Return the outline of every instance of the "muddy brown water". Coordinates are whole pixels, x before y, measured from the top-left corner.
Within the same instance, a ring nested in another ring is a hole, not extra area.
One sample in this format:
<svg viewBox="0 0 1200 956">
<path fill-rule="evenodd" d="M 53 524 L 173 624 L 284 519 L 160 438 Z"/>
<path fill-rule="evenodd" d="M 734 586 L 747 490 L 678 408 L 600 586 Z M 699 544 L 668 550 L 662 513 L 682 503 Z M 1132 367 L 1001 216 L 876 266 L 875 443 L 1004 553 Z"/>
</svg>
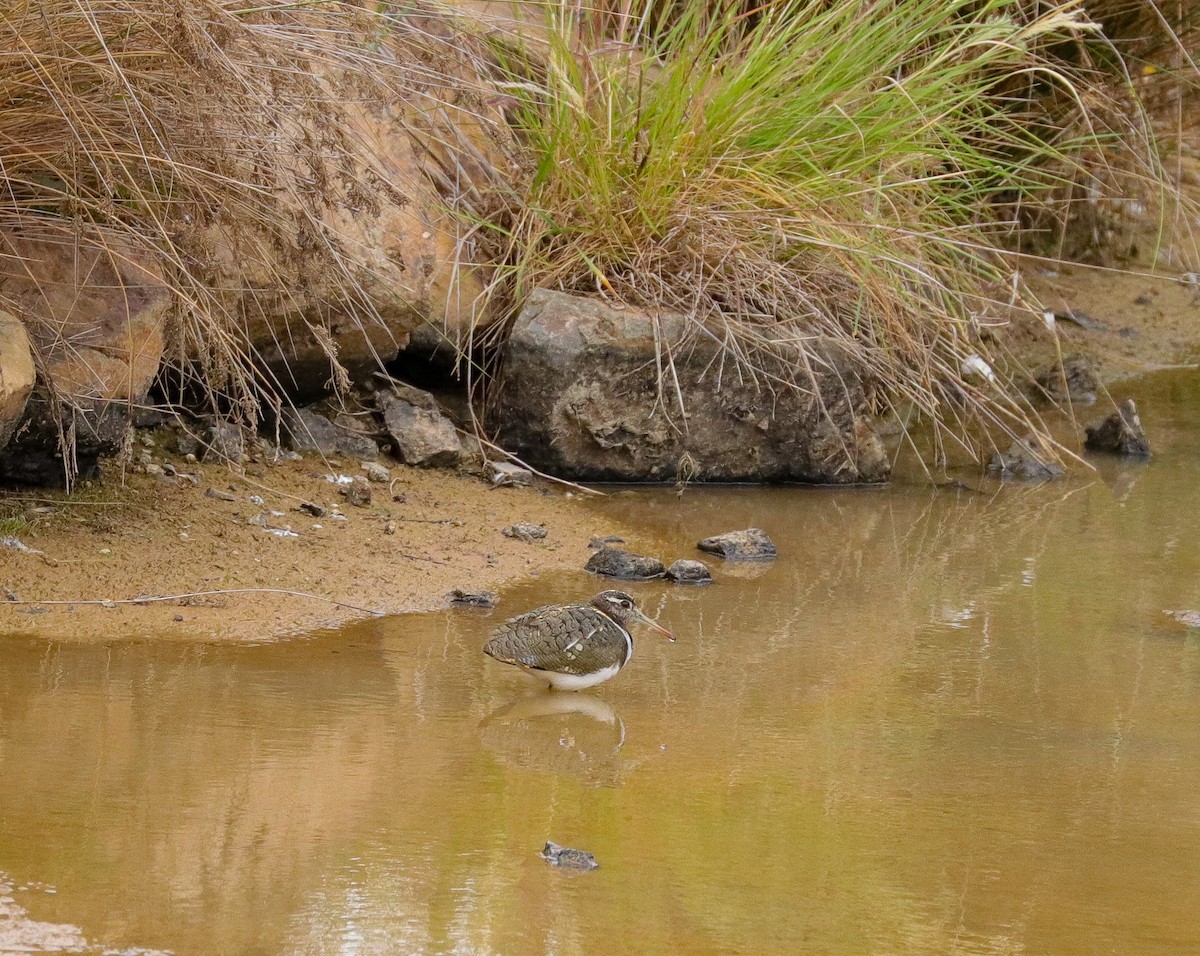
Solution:
<svg viewBox="0 0 1200 956">
<path fill-rule="evenodd" d="M 0 952 L 169 951 L 177 954 L 612 953 L 1192 953 L 1200 950 L 1200 638 L 1163 611 L 1200 608 L 1200 374 L 1178 373 L 1132 384 L 1159 455 L 1149 466 L 1097 460 L 1097 471 L 1048 485 L 997 487 L 968 475 L 978 491 L 900 483 L 886 490 L 706 489 L 625 492 L 595 507 L 636 521 L 644 536 L 630 545 L 672 560 L 710 532 L 757 524 L 770 530 L 782 556 L 770 565 L 719 565 L 711 588 L 630 585 L 642 604 L 680 634 L 676 645 L 642 632 L 633 663 L 613 681 L 581 694 L 542 695 L 479 652 L 490 626 L 537 603 L 587 597 L 603 584 L 579 572 L 510 587 L 496 612 L 461 610 L 375 621 L 281 645 L 237 647 L 128 641 L 100 646 L 0 638 Z M 601 867 L 588 873 L 554 869 L 538 855 L 546 839 L 593 852 Z"/>
</svg>

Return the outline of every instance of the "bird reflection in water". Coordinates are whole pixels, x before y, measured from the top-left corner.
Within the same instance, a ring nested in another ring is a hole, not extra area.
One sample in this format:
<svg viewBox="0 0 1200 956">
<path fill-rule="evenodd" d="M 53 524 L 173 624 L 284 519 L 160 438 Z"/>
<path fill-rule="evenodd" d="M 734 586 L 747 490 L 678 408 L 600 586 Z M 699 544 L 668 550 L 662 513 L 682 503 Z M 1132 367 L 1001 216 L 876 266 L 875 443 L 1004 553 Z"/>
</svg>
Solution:
<svg viewBox="0 0 1200 956">
<path fill-rule="evenodd" d="M 548 691 L 509 703 L 488 716 L 481 724 L 481 742 L 506 766 L 516 769 L 548 772 L 575 777 L 595 786 L 618 786 L 623 773 L 639 762 L 624 759 L 621 753 L 626 737 L 624 723 L 610 705 L 601 699 L 582 693 L 564 694 Z"/>
</svg>

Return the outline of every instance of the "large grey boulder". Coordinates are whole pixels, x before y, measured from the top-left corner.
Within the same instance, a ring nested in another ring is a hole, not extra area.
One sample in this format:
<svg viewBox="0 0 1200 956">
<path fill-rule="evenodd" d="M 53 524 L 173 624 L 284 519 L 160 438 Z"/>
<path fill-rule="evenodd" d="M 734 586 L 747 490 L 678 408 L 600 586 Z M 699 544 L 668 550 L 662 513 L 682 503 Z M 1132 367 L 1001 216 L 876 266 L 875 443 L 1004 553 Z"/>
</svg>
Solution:
<svg viewBox="0 0 1200 956">
<path fill-rule="evenodd" d="M 708 481 L 794 481 L 841 484 L 884 481 L 890 465 L 880 442 L 865 421 L 866 399 L 862 385 L 848 369 L 833 366 L 816 373 L 825 408 L 810 395 L 785 388 L 772 389 L 739 373 L 709 338 L 692 336 L 685 317 L 667 312 L 656 319 L 636 309 L 615 309 L 601 302 L 547 290 L 534 291 L 515 323 L 508 345 L 495 417 L 500 443 L 534 467 L 559 476 L 581 480 L 664 481 L 682 477 Z M 666 348 L 674 357 L 674 373 L 659 390 L 660 363 L 657 358 Z M 684 403 L 682 415 L 675 397 L 677 386 Z M 783 374 L 782 361 L 771 373 Z"/>
</svg>

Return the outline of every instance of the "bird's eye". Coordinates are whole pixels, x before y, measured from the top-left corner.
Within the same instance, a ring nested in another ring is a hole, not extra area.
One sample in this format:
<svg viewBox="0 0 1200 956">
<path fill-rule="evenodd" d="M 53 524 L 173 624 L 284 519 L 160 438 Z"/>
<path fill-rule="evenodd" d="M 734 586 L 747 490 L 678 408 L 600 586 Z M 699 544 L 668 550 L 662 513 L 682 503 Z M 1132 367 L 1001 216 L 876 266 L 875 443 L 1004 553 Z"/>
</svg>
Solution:
<svg viewBox="0 0 1200 956">
<path fill-rule="evenodd" d="M 628 600 L 622 600 L 618 603 L 624 608 L 627 609 L 631 609 L 633 606 L 632 602 Z"/>
</svg>

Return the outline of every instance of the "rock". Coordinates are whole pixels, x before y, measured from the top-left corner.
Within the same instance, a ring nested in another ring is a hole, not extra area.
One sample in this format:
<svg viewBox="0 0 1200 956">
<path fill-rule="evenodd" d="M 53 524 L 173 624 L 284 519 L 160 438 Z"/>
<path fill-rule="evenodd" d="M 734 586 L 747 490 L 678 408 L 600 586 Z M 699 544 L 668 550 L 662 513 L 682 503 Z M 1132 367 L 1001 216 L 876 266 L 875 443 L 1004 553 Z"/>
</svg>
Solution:
<svg viewBox="0 0 1200 956">
<path fill-rule="evenodd" d="M 186 457 L 191 455 L 195 461 L 201 452 L 201 443 L 198 437 L 190 431 L 181 428 L 174 436 L 173 445 L 176 452 Z"/>
<path fill-rule="evenodd" d="M 376 393 L 377 402 L 383 414 L 386 429 L 394 443 L 397 456 L 404 464 L 421 467 L 452 467 L 457 465 L 462 455 L 462 444 L 453 423 L 443 415 L 432 395 L 406 385 L 402 397 L 391 390 L 382 390 Z"/>
<path fill-rule="evenodd" d="M 386 484 L 390 482 L 391 476 L 390 471 L 385 467 L 375 462 L 362 462 L 361 466 L 368 480 L 372 482 Z"/>
<path fill-rule="evenodd" d="M 350 505 L 358 507 L 365 507 L 370 505 L 372 501 L 372 491 L 370 485 L 366 479 L 357 475 L 352 482 L 340 488 L 340 493 L 345 497 Z"/>
<path fill-rule="evenodd" d="M 722 359 L 717 346 L 695 332 L 682 315 L 667 313 L 654 317 L 632 308 L 616 310 L 599 301 L 537 289 L 519 315 L 509 340 L 494 419 L 501 443 L 540 470 L 577 480 L 668 481 L 682 476 L 705 481 L 786 480 L 839 484 L 884 481 L 889 473 L 889 457 L 867 423 L 868 398 L 859 379 L 833 356 L 826 356 L 815 375 L 825 409 L 806 392 L 768 388 L 728 369 L 723 377 L 714 373 L 714 364 Z M 660 401 L 658 354 L 672 353 L 687 416 L 680 416 L 673 400 Z M 793 347 L 780 341 L 770 374 L 783 376 L 795 368 Z"/>
<path fill-rule="evenodd" d="M 597 869 L 599 865 L 592 853 L 572 848 L 563 847 L 551 841 L 547 841 L 540 855 L 554 866 L 572 869 L 585 870 Z"/>
<path fill-rule="evenodd" d="M 998 453 L 993 456 L 988 465 L 988 470 L 999 474 L 1001 478 L 1029 481 L 1043 481 L 1056 479 L 1062 476 L 1064 470 L 1051 456 L 1049 452 L 1035 436 L 1029 435 L 1022 439 L 1015 439 L 1006 453 Z"/>
<path fill-rule="evenodd" d="M 288 444 L 293 451 L 304 453 L 315 453 L 327 456 L 339 454 L 360 459 L 374 459 L 378 454 L 378 445 L 372 437 L 364 433 L 358 420 L 353 416 L 341 412 L 332 420 L 310 409 L 287 408 L 281 414 L 281 427 Z"/>
<path fill-rule="evenodd" d="M 593 550 L 600 549 L 612 544 L 621 544 L 625 543 L 625 539 L 615 535 L 608 535 L 610 536 L 599 537 L 591 539 L 588 544 L 588 548 Z"/>
<path fill-rule="evenodd" d="M 36 375 L 30 341 L 23 324 L 14 316 L 0 309 L 0 449 L 4 448 L 20 422 L 35 383 Z"/>
<path fill-rule="evenodd" d="M 210 486 L 205 492 L 205 497 L 228 502 L 236 502 L 236 496 L 229 493 Z"/>
<path fill-rule="evenodd" d="M 395 535 L 398 530 L 398 526 L 395 520 L 388 520 L 385 525 L 383 530 L 385 535 Z"/>
<path fill-rule="evenodd" d="M 215 459 L 235 464 L 241 464 L 245 457 L 246 442 L 244 430 L 240 425 L 227 421 L 216 421 L 208 430 L 202 457 L 206 460 Z"/>
<path fill-rule="evenodd" d="M 131 431 L 130 406 L 127 401 L 99 401 L 79 406 L 56 406 L 42 387 L 37 386 L 28 402 L 22 423 L 0 456 L 0 479 L 32 485 L 69 485 L 74 477 L 88 479 L 99 473 L 99 458 L 113 456 L 121 452 Z M 59 437 L 60 425 L 65 434 L 74 434 L 73 469 L 65 463 Z"/>
<path fill-rule="evenodd" d="M 681 559 L 676 561 L 665 570 L 667 579 L 680 584 L 707 584 L 713 581 L 710 569 L 702 562 L 693 560 Z"/>
<path fill-rule="evenodd" d="M 316 518 L 322 518 L 326 513 L 326 509 L 320 505 L 312 502 L 305 501 L 300 503 L 294 510 L 306 513 Z"/>
<path fill-rule="evenodd" d="M 530 470 L 509 462 L 488 461 L 486 467 L 489 480 L 495 487 L 518 486 L 525 486 L 532 483 L 534 476 Z"/>
<path fill-rule="evenodd" d="M 1146 459 L 1151 457 L 1150 448 L 1133 400 L 1128 398 L 1118 406 L 1118 410 L 1105 419 L 1086 426 L 1086 434 L 1085 447 L 1090 450 L 1115 454 L 1126 457 Z"/>
<path fill-rule="evenodd" d="M 626 580 L 652 579 L 662 577 L 665 572 L 663 562 L 657 559 L 639 555 L 620 549 L 605 547 L 591 556 L 585 566 L 585 571 Z"/>
<path fill-rule="evenodd" d="M 504 536 L 528 542 L 535 540 L 544 539 L 547 535 L 547 530 L 543 525 L 525 522 L 521 522 L 501 531 Z"/>
<path fill-rule="evenodd" d="M 1176 622 L 1189 628 L 1200 629 L 1200 611 L 1192 610 L 1165 610 L 1163 613 L 1173 618 Z"/>
<path fill-rule="evenodd" d="M 767 534 L 759 528 L 744 529 L 706 538 L 698 542 L 697 547 L 704 552 L 718 555 L 728 560 L 773 560 L 777 554 L 776 547 Z"/>
<path fill-rule="evenodd" d="M 1057 403 L 1061 403 L 1069 399 L 1073 404 L 1090 405 L 1095 404 L 1100 386 L 1091 363 L 1085 356 L 1077 353 L 1064 358 L 1061 367 L 1056 363 L 1039 373 L 1035 379 L 1038 390 L 1043 396 Z"/>
<path fill-rule="evenodd" d="M 475 607 L 488 609 L 496 607 L 500 601 L 494 593 L 485 591 L 469 591 L 457 588 L 448 593 L 451 605 Z"/>
<path fill-rule="evenodd" d="M 140 252 L 113 234 L 48 225 L 33 231 L 0 234 L 0 295 L 28 332 L 43 375 L 62 399 L 77 407 L 112 401 L 139 403 L 158 373 L 164 349 L 166 321 L 173 297 L 160 265 L 146 253 Z"/>
</svg>

